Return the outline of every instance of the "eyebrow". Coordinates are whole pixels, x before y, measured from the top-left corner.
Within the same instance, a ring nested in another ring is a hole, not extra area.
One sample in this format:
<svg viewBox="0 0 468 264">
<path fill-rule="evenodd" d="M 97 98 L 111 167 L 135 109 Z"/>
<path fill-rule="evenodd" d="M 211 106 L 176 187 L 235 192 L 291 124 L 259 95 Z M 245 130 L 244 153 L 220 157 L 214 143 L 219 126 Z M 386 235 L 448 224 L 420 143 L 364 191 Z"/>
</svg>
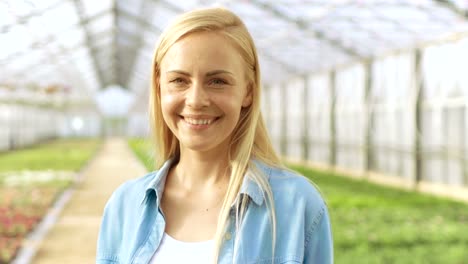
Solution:
<svg viewBox="0 0 468 264">
<path fill-rule="evenodd" d="M 214 71 L 209 72 L 205 75 L 207 76 L 211 76 L 219 74 L 228 74 L 232 75 L 234 74 L 230 72 L 225 70 L 216 70 Z"/>
<path fill-rule="evenodd" d="M 207 73 L 206 74 L 207 77 L 219 74 L 228 74 L 233 75 L 233 73 L 225 70 L 213 70 L 215 71 L 211 71 Z M 184 75 L 189 76 L 191 75 L 187 72 L 180 70 L 171 70 L 166 72 L 167 73 L 178 73 Z"/>
</svg>

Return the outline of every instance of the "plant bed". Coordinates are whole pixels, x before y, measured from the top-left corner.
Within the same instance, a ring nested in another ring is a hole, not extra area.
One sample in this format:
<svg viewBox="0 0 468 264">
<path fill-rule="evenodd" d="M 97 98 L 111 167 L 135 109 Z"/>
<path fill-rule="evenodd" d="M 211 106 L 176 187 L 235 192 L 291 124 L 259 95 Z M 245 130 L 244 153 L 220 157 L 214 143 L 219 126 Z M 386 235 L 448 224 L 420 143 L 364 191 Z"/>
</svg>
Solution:
<svg viewBox="0 0 468 264">
<path fill-rule="evenodd" d="M 291 166 L 312 180 L 318 185 L 328 204 L 332 225 L 335 250 L 335 263 L 389 263 L 408 264 L 419 263 L 436 264 L 440 263 L 449 264 L 457 264 L 468 263 L 468 204 L 419 193 L 376 185 L 363 180 L 355 180 L 331 173 L 317 171 L 299 166 Z"/>
<path fill-rule="evenodd" d="M 0 187 L 0 264 L 9 263 L 15 257 L 24 239 L 36 226 L 40 221 L 65 185 L 56 186 L 22 187 Z"/>
<path fill-rule="evenodd" d="M 1 154 L 0 159 L 0 264 L 10 263 L 16 256 L 29 233 L 33 230 L 46 214 L 48 210 L 63 191 L 72 185 L 76 178 L 76 173 L 98 148 L 98 140 L 60 140 L 45 144 L 39 145 L 35 147 Z"/>
<path fill-rule="evenodd" d="M 13 237 L 6 237 L 0 236 L 0 262 L 1 264 L 5 264 L 10 263 L 10 259 L 11 261 L 16 255 L 21 245 L 22 239 L 23 238 Z"/>
<path fill-rule="evenodd" d="M 57 182 L 48 185 L 44 184 L 35 187 L 29 186 L 0 186 L 0 264 L 9 263 L 16 255 L 22 243 L 27 236 L 36 226 L 42 219 L 47 212 L 48 208 L 53 204 L 55 200 L 64 189 L 72 183 L 70 181 L 57 184 Z"/>
<path fill-rule="evenodd" d="M 0 172 L 25 171 L 23 170 L 38 171 L 44 171 L 49 170 L 60 171 L 73 171 L 77 172 L 96 151 L 101 141 L 94 139 L 61 139 L 54 141 L 36 145 L 31 147 L 3 153 L 0 153 Z"/>
</svg>

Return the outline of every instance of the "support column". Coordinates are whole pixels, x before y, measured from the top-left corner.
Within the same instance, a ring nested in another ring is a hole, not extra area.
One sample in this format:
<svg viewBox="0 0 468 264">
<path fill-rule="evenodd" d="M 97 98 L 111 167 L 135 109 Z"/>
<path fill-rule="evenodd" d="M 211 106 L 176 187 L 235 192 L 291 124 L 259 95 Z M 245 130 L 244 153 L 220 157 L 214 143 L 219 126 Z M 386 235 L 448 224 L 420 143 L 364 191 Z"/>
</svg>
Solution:
<svg viewBox="0 0 468 264">
<path fill-rule="evenodd" d="M 329 165 L 334 166 L 336 165 L 337 147 L 336 124 L 336 73 L 333 69 L 330 73 L 329 77 L 330 99 L 330 142 Z"/>
<path fill-rule="evenodd" d="M 303 102 L 302 100 L 303 106 L 303 119 L 302 140 L 302 153 L 301 155 L 303 160 L 305 161 L 309 160 L 309 135 L 308 133 L 310 116 L 309 101 L 308 103 L 309 98 L 308 93 L 309 95 L 309 79 L 306 75 L 303 78 Z"/>
<path fill-rule="evenodd" d="M 280 143 L 280 149 L 281 155 L 285 156 L 287 153 L 287 122 L 286 124 L 287 118 L 287 96 L 286 87 L 283 83 L 280 87 L 281 101 L 281 108 L 282 106 L 281 113 L 280 122 L 281 126 Z"/>
<path fill-rule="evenodd" d="M 364 68 L 365 66 L 364 101 L 364 111 L 365 119 L 364 124 L 365 128 L 364 135 L 364 144 L 363 148 L 364 158 L 364 170 L 366 175 L 368 175 L 368 172 L 372 170 L 375 166 L 373 158 L 374 157 L 372 139 L 372 132 L 374 115 L 373 113 L 371 95 L 373 78 L 373 74 L 372 61 L 370 61 L 365 63 Z"/>
<path fill-rule="evenodd" d="M 416 49 L 415 53 L 414 68 L 415 83 L 412 98 L 413 100 L 412 105 L 413 103 L 414 123 L 414 139 L 413 156 L 414 168 L 413 172 L 414 186 L 416 187 L 418 183 L 422 180 L 422 158 L 423 158 L 421 150 L 422 121 L 421 102 L 421 93 L 424 88 L 424 84 L 422 74 L 422 52 L 420 49 Z"/>
<path fill-rule="evenodd" d="M 463 187 L 468 187 L 468 135 L 467 137 L 468 129 L 468 97 L 465 101 L 464 110 L 464 116 L 465 120 L 463 129 L 464 129 L 462 134 L 463 140 L 462 138 L 463 145 L 460 147 L 462 148 L 461 157 L 460 162 L 461 160 L 463 171 Z"/>
</svg>

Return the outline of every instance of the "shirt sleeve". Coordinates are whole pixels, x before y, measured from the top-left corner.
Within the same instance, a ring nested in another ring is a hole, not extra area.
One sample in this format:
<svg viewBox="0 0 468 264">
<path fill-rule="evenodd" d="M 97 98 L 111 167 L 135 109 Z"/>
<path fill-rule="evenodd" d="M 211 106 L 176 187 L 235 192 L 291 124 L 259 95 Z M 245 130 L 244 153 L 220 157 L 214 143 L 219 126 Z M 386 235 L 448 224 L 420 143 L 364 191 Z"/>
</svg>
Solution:
<svg viewBox="0 0 468 264">
<path fill-rule="evenodd" d="M 319 217 L 315 223 L 310 227 L 306 235 L 306 239 L 304 256 L 304 263 L 309 264 L 317 263 L 324 264 L 333 264 L 333 242 L 330 221 L 327 209 L 325 205 L 324 206 L 319 214 Z"/>
</svg>

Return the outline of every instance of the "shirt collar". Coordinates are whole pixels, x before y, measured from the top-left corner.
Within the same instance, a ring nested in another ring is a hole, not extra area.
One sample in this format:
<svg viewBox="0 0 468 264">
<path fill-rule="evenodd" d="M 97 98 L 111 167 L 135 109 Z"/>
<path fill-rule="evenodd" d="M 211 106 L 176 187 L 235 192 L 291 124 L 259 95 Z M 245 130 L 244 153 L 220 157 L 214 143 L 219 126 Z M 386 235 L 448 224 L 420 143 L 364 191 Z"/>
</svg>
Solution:
<svg viewBox="0 0 468 264">
<path fill-rule="evenodd" d="M 141 203 L 144 203 L 153 192 L 157 197 L 162 197 L 162 196 L 167 175 L 171 166 L 173 159 L 168 159 L 163 165 L 155 174 L 154 178 L 150 182 L 146 187 L 145 195 Z M 239 194 L 246 194 L 253 202 L 259 206 L 262 205 L 265 198 L 264 193 L 260 186 L 253 179 L 252 174 L 254 173 L 250 167 L 246 173 L 241 186 Z M 269 175 L 269 171 L 267 171 L 264 165 L 254 160 L 254 164 L 256 165 L 260 172 L 264 174 L 268 181 Z"/>
<path fill-rule="evenodd" d="M 167 175 L 171 166 L 173 159 L 168 159 L 159 170 L 155 172 L 155 176 L 154 177 L 145 188 L 145 195 L 141 203 L 143 204 L 143 203 L 147 201 L 151 194 L 153 193 L 158 197 L 162 197 L 162 195 Z M 158 200 L 158 207 L 159 205 L 159 198 Z"/>
<path fill-rule="evenodd" d="M 253 202 L 259 206 L 263 204 L 264 198 L 264 193 L 260 186 L 253 180 L 252 176 L 253 172 L 249 168 L 248 170 L 244 177 L 243 182 L 240 189 L 239 194 L 246 194 Z"/>
</svg>

